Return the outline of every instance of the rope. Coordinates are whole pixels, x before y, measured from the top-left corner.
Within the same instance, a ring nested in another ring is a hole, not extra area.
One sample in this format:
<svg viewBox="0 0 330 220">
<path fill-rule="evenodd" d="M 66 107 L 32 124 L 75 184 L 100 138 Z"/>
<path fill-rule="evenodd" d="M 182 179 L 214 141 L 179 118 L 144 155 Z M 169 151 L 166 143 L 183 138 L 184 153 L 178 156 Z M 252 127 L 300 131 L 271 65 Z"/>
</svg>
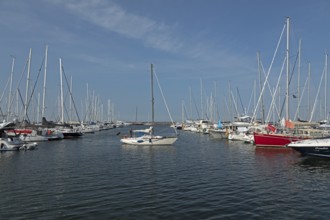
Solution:
<svg viewBox="0 0 330 220">
<path fill-rule="evenodd" d="M 164 102 L 166 108 L 170 118 L 171 122 L 174 127 L 174 130 L 177 136 L 177 130 L 175 129 L 174 122 L 171 115 L 167 104 L 165 98 L 161 87 L 159 82 L 158 77 L 155 71 L 154 70 L 155 77 L 159 88 Z"/>
</svg>

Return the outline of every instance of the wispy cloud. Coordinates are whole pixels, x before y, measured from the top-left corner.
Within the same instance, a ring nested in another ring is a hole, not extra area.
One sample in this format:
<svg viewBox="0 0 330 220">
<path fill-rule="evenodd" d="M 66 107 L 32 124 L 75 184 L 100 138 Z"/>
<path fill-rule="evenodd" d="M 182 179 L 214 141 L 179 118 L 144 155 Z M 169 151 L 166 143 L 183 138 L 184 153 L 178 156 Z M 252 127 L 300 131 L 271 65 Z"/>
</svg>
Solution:
<svg viewBox="0 0 330 220">
<path fill-rule="evenodd" d="M 62 3 L 67 9 L 81 18 L 87 21 L 103 28 L 106 30 L 115 32 L 129 38 L 141 40 L 147 45 L 154 48 L 166 51 L 176 51 L 180 46 L 180 42 L 174 39 L 172 27 L 167 25 L 142 16 L 136 15 L 127 11 L 118 5 L 109 1 L 101 0 L 80 1 L 74 0 L 70 0 L 66 1 L 51 1 L 54 3 Z"/>
<path fill-rule="evenodd" d="M 178 24 L 171 24 L 160 22 L 144 16 L 138 15 L 133 12 L 129 11 L 117 4 L 111 1 L 101 0 L 90 0 L 86 1 L 74 0 L 48 0 L 52 2 L 60 4 L 71 13 L 105 30 L 117 33 L 128 38 L 139 40 L 149 47 L 168 52 L 177 53 L 188 59 L 187 62 L 194 66 L 191 62 L 191 59 L 198 61 L 195 65 L 204 64 L 198 68 L 213 68 L 223 72 L 228 72 L 228 69 L 237 68 L 237 63 L 240 63 L 240 69 L 234 73 L 227 73 L 229 74 L 246 75 L 246 70 L 251 64 L 251 60 L 239 55 L 234 54 L 227 49 L 226 45 L 216 45 L 216 42 L 206 40 L 209 33 L 204 30 L 200 30 L 200 33 L 196 33 L 192 36 L 186 37 L 180 31 Z"/>
</svg>

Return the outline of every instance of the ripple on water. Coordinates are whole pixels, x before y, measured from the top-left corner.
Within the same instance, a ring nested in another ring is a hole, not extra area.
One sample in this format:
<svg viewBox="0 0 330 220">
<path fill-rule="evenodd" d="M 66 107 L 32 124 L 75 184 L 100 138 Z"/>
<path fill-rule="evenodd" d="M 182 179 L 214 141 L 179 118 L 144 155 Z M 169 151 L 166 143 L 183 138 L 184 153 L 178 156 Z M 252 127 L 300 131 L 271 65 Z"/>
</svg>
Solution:
<svg viewBox="0 0 330 220">
<path fill-rule="evenodd" d="M 100 132 L 74 140 L 66 140 L 40 144 L 38 150 L 34 151 L 0 153 L 0 182 L 1 186 L 0 213 L 1 218 L 28 219 L 50 219 L 55 218 L 78 219 L 243 219 L 294 219 L 309 218 L 326 219 L 330 214 L 328 207 L 329 197 L 327 193 L 330 186 L 330 161 L 306 158 L 290 151 L 283 151 L 256 148 L 252 145 L 213 139 L 206 135 L 182 132 L 178 141 L 172 146 L 150 147 L 121 145 L 119 141 L 118 130 Z M 126 132 L 125 127 L 120 133 Z"/>
</svg>

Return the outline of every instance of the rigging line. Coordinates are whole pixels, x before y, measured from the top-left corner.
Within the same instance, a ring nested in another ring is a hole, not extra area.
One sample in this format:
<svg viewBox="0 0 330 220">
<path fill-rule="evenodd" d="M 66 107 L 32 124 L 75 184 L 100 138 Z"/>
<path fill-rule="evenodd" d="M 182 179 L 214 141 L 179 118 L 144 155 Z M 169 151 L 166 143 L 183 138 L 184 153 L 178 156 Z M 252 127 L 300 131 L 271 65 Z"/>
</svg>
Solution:
<svg viewBox="0 0 330 220">
<path fill-rule="evenodd" d="M 5 86 L 0 99 L 0 104 L 2 100 L 5 92 L 9 83 L 10 79 L 10 76 L 7 81 L 6 86 Z"/>
<path fill-rule="evenodd" d="M 278 90 L 280 82 L 286 61 L 286 56 L 283 61 L 282 67 L 278 79 L 275 89 L 275 91 L 272 91 L 270 88 L 269 84 L 268 84 L 270 92 L 271 96 L 272 94 L 272 99 L 268 112 L 266 119 L 266 122 L 268 122 L 270 121 L 271 113 L 273 113 L 274 109 L 275 108 L 277 115 L 278 118 L 281 118 L 277 105 L 275 104 L 275 100 L 277 93 L 278 95 Z M 263 66 L 262 67 L 263 69 Z"/>
<path fill-rule="evenodd" d="M 66 114 L 67 118 L 69 118 L 71 120 L 69 116 L 69 113 L 66 107 L 65 103 L 63 103 L 64 107 L 64 110 Z"/>
<path fill-rule="evenodd" d="M 245 114 L 246 114 L 242 100 L 239 92 L 239 90 L 237 87 L 237 91 L 240 102 L 242 109 L 242 110 L 244 113 Z"/>
<path fill-rule="evenodd" d="M 322 84 L 323 78 L 325 75 L 325 69 L 323 69 L 323 70 L 320 81 L 316 96 L 312 110 L 311 115 L 309 121 L 310 122 L 312 121 L 314 114 L 314 113 L 318 99 L 319 94 Z"/>
<path fill-rule="evenodd" d="M 21 93 L 19 89 L 17 89 L 18 93 L 19 96 L 22 104 L 24 107 L 24 101 L 22 97 Z M 28 116 L 29 115 L 26 115 L 28 123 L 29 121 L 30 123 L 30 120 Z"/>
<path fill-rule="evenodd" d="M 187 115 L 187 111 L 186 108 L 185 103 L 183 103 L 183 107 L 185 116 L 183 119 L 185 120 L 183 121 L 186 121 L 188 113 Z"/>
<path fill-rule="evenodd" d="M 170 118 L 173 126 L 174 126 L 174 128 L 176 135 L 178 134 L 176 129 L 175 128 L 174 124 L 175 125 L 170 112 L 164 96 L 162 89 L 159 82 L 158 77 L 155 71 L 154 70 L 154 74 L 159 88 L 162 96 L 163 98 L 164 103 L 168 112 Z"/>
<path fill-rule="evenodd" d="M 252 101 L 254 93 L 254 91 L 252 90 L 248 105 L 247 111 L 246 111 L 248 115 L 250 111 L 250 108 Z"/>
<path fill-rule="evenodd" d="M 66 107 L 65 101 L 63 104 L 64 106 L 63 107 L 66 114 L 66 117 L 70 119 L 71 120 L 70 116 L 69 118 L 69 113 Z M 64 97 L 64 100 L 66 100 L 69 94 L 67 91 Z"/>
<path fill-rule="evenodd" d="M 230 110 L 225 94 L 224 96 L 224 100 L 226 108 L 227 110 L 229 116 L 230 114 Z"/>
<path fill-rule="evenodd" d="M 304 85 L 303 90 L 301 94 L 299 94 L 300 98 L 298 102 L 298 106 L 295 114 L 294 119 L 295 120 L 300 117 L 297 115 L 299 114 L 299 110 L 301 103 L 302 98 L 304 95 L 305 89 L 308 81 L 308 77 L 307 77 Z"/>
<path fill-rule="evenodd" d="M 17 85 L 16 90 L 19 90 L 19 87 L 24 75 L 24 73 L 27 67 L 28 62 L 28 58 L 23 69 L 22 74 L 21 72 L 21 77 Z M 11 108 L 15 98 L 15 96 L 13 95 L 11 100 L 10 101 L 10 108 Z"/>
<path fill-rule="evenodd" d="M 43 59 L 37 75 L 37 78 L 35 82 L 29 98 L 26 108 L 26 115 L 24 116 L 27 116 L 27 112 L 31 101 L 32 99 L 32 97 L 34 93 L 37 83 L 38 79 L 39 79 L 40 73 L 44 64 L 45 58 L 45 56 Z"/>
<path fill-rule="evenodd" d="M 257 106 L 256 106 L 252 117 L 251 120 L 252 121 L 254 120 L 256 116 L 256 112 L 258 108 L 259 104 L 261 100 L 261 98 L 265 89 L 266 82 L 268 79 L 270 72 L 271 69 L 273 65 L 275 58 L 276 55 L 279 47 L 280 45 L 281 40 L 286 26 L 286 24 L 285 24 L 282 30 L 282 33 L 281 33 L 279 41 L 278 41 L 276 49 L 273 55 L 273 56 L 270 67 L 269 68 L 266 76 L 265 81 L 263 84 L 262 90 L 261 91 L 257 102 Z"/>
<path fill-rule="evenodd" d="M 86 121 L 88 116 L 89 120 L 91 120 L 91 115 L 92 117 L 91 113 L 92 105 L 92 101 L 88 99 L 87 98 L 86 103 L 87 109 L 85 113 L 83 121 Z"/>
<path fill-rule="evenodd" d="M 73 96 L 70 90 L 68 82 L 64 69 L 63 64 L 62 67 L 61 66 L 63 73 L 68 89 L 69 93 L 70 93 L 71 99 L 73 103 L 77 117 L 79 122 L 81 123 L 81 122 L 77 109 L 74 101 Z"/>
<path fill-rule="evenodd" d="M 3 119 L 5 119 L 3 118 L 7 115 L 4 115 L 4 111 L 3 113 L 1 106 L 0 108 L 0 112 Z"/>
<path fill-rule="evenodd" d="M 10 80 L 10 77 L 7 82 L 1 97 L 0 100 L 0 104 L 4 95 L 4 93 L 7 87 Z M 0 106 L 0 110 L 2 117 L 3 115 L 3 119 L 5 117 L 4 112 L 3 112 L 1 107 Z M 9 113 L 10 112 L 6 113 L 9 114 Z"/>
<path fill-rule="evenodd" d="M 299 52 L 297 52 L 296 58 L 294 64 L 293 69 L 292 69 L 288 85 L 290 86 L 293 75 L 297 61 L 299 56 L 298 55 Z M 285 95 L 282 106 L 280 113 L 280 117 L 282 115 L 283 111 L 286 101 L 286 97 Z M 287 91 L 288 93 L 290 92 L 288 91 Z"/>
<path fill-rule="evenodd" d="M 200 115 L 197 105 L 196 101 L 193 95 L 192 97 L 195 107 L 197 114 L 198 118 L 201 118 Z M 191 117 L 191 119 L 192 119 L 192 118 Z"/>
<path fill-rule="evenodd" d="M 230 92 L 230 93 L 232 101 L 234 105 L 237 116 L 239 116 L 239 111 L 238 113 L 237 105 L 235 101 L 234 95 L 233 94 L 231 89 Z"/>
</svg>

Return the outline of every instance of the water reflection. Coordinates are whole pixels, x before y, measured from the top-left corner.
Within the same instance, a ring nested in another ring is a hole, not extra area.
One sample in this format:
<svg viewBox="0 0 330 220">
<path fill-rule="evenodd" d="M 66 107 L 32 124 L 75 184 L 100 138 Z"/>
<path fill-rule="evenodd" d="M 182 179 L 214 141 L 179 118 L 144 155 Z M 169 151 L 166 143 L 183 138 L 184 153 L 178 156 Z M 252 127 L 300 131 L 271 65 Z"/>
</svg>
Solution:
<svg viewBox="0 0 330 220">
<path fill-rule="evenodd" d="M 0 162 L 7 158 L 9 158 L 18 153 L 18 151 L 1 151 L 0 154 Z"/>
<path fill-rule="evenodd" d="M 323 169 L 329 169 L 330 171 L 330 162 L 329 158 L 313 157 L 305 156 L 301 158 L 301 160 L 296 164 L 302 167 L 308 168 Z"/>
<path fill-rule="evenodd" d="M 268 148 L 256 147 L 255 150 L 255 154 L 258 156 L 270 158 L 279 157 L 277 156 L 286 157 L 295 157 L 299 154 L 298 153 L 294 151 L 290 148 Z"/>
</svg>

